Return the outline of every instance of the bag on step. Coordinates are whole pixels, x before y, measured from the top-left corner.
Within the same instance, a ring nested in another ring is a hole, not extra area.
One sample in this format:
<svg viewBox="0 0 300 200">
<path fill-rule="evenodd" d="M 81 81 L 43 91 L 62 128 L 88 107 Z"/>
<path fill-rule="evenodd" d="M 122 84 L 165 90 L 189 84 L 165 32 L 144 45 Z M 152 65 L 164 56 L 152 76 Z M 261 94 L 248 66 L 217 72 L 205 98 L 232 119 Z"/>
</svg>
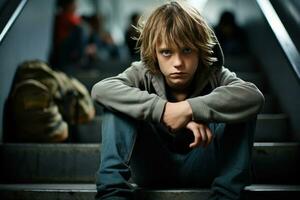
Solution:
<svg viewBox="0 0 300 200">
<path fill-rule="evenodd" d="M 69 136 L 68 125 L 78 124 L 87 122 L 93 119 L 95 114 L 95 109 L 90 96 L 86 88 L 78 81 L 74 78 L 69 77 L 64 73 L 52 70 L 45 62 L 37 60 L 23 62 L 17 69 L 9 96 L 6 100 L 4 118 L 5 118 L 4 127 L 4 140 L 16 142 L 58 142 L 66 140 Z"/>
</svg>

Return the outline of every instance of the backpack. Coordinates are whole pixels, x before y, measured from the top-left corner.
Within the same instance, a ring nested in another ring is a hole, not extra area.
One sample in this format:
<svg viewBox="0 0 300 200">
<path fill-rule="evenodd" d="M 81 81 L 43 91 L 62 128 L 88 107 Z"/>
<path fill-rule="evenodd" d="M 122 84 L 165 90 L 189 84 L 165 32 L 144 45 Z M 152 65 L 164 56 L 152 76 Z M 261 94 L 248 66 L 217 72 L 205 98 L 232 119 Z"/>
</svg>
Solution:
<svg viewBox="0 0 300 200">
<path fill-rule="evenodd" d="M 5 103 L 4 114 L 4 141 L 15 142 L 59 142 L 67 140 L 70 136 L 69 130 L 71 126 L 88 122 L 94 118 L 95 114 L 95 110 L 93 102 L 85 86 L 74 78 L 68 76 L 62 72 L 52 70 L 45 62 L 38 60 L 30 60 L 20 64 L 16 71 L 10 93 Z"/>
</svg>

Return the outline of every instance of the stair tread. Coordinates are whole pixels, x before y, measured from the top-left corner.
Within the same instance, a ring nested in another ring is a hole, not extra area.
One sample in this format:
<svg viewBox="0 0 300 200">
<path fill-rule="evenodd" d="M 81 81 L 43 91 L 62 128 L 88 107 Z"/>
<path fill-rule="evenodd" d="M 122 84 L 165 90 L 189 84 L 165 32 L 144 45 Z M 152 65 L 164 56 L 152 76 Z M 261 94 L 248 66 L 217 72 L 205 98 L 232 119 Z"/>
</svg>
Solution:
<svg viewBox="0 0 300 200">
<path fill-rule="evenodd" d="M 0 190 L 11 190 L 26 191 L 30 190 L 39 191 L 41 190 L 52 191 L 96 191 L 96 185 L 94 184 L 86 184 L 78 183 L 72 184 L 52 183 L 42 183 L 37 184 L 0 184 Z"/>
<path fill-rule="evenodd" d="M 254 147 L 298 147 L 300 146 L 300 142 L 255 142 L 254 145 Z"/>
<path fill-rule="evenodd" d="M 97 151 L 100 146 L 101 148 L 101 143 L 54 143 L 56 144 L 50 143 L 44 143 L 46 144 L 38 143 L 2 143 L 4 144 L 0 144 L 0 148 L 17 148 L 13 150 L 19 151 L 23 151 L 24 150 L 19 148 L 23 147 L 29 150 L 39 149 L 39 151 L 46 150 L 46 151 L 50 148 L 57 151 L 65 151 L 65 149 L 79 150 L 88 151 L 92 149 L 97 149 Z M 292 147 L 296 147 L 300 146 L 300 142 L 255 142 L 253 146 L 256 147 L 282 147 L 287 146 Z"/>
<path fill-rule="evenodd" d="M 87 147 L 90 148 L 99 148 L 100 145 L 101 147 L 101 143 L 2 143 L 1 145 L 0 143 L 0 147 L 9 147 L 7 148 L 13 147 L 11 148 L 16 147 L 16 150 L 21 150 L 18 148 L 22 147 L 29 148 L 27 149 L 35 148 L 39 148 L 43 149 L 48 148 L 52 148 L 56 150 L 63 150 L 63 148 L 78 149 L 82 148 L 88 150 Z M 254 146 L 264 146 L 268 147 L 285 146 L 299 146 L 300 144 L 300 142 L 256 142 L 255 141 Z"/>
<path fill-rule="evenodd" d="M 284 119 L 288 117 L 287 114 L 283 113 L 265 113 L 261 114 L 258 114 L 258 120 L 267 119 Z"/>
<path fill-rule="evenodd" d="M 88 191 L 95 192 L 96 190 L 96 184 L 75 183 L 69 184 L 55 183 L 44 183 L 42 184 L 0 184 L 0 190 L 5 190 L 12 191 L 10 190 L 19 191 L 53 191 L 70 192 L 75 191 L 80 192 L 84 192 Z M 253 185 L 246 186 L 245 189 L 247 191 L 300 191 L 300 185 L 273 184 L 251 184 Z M 150 189 L 140 188 L 141 190 L 149 192 L 171 192 L 175 193 L 182 192 L 206 192 L 210 190 L 209 188 L 196 188 L 198 189 L 193 188 L 189 189 L 190 188 L 168 189 Z"/>
<path fill-rule="evenodd" d="M 266 184 L 252 184 L 254 185 L 247 186 L 245 189 L 245 190 L 252 191 L 300 191 L 300 185 L 288 185 Z"/>
</svg>

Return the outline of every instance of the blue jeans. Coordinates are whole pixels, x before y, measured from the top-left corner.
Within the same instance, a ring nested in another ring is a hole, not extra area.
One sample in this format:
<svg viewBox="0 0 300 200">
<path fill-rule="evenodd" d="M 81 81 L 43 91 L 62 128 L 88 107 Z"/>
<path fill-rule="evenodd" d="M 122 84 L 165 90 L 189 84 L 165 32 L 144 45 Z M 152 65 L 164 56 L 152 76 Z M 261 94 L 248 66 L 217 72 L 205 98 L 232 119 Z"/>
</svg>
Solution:
<svg viewBox="0 0 300 200">
<path fill-rule="evenodd" d="M 214 136 L 213 140 L 207 148 L 200 147 L 193 149 L 188 148 L 188 144 L 193 140 L 192 134 L 184 130 L 175 137 L 171 136 L 165 128 L 160 124 L 156 124 L 148 122 L 135 120 L 124 115 L 113 113 L 109 111 L 105 111 L 103 116 L 102 129 L 101 163 L 97 175 L 97 191 L 96 199 L 133 199 L 135 189 L 129 182 L 129 178 L 140 187 L 171 188 L 188 187 L 211 187 L 212 191 L 212 195 L 210 199 L 240 199 L 241 192 L 246 185 L 250 184 L 251 152 L 252 152 L 254 133 L 256 118 L 248 121 L 234 124 L 214 123 L 208 124 Z"/>
</svg>

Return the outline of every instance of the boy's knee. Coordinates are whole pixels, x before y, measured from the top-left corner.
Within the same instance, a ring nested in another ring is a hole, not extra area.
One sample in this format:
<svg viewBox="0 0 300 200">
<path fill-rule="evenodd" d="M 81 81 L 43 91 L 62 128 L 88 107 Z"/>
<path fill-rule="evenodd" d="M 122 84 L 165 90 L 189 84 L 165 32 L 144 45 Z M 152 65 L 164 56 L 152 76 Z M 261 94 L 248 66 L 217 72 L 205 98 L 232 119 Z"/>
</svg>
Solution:
<svg viewBox="0 0 300 200">
<path fill-rule="evenodd" d="M 137 131 L 137 121 L 125 115 L 120 113 L 114 112 L 107 110 L 105 110 L 103 114 L 102 119 L 101 126 L 102 126 L 101 130 L 102 134 L 102 138 L 103 138 L 107 135 L 110 135 L 110 137 L 114 137 L 117 135 L 121 136 L 122 135 L 131 135 L 131 133 L 136 133 Z"/>
<path fill-rule="evenodd" d="M 111 124 L 112 123 L 119 126 L 126 125 L 130 125 L 135 123 L 135 120 L 123 114 L 107 110 L 104 110 L 103 116 L 102 119 L 102 123 L 107 123 Z"/>
</svg>

